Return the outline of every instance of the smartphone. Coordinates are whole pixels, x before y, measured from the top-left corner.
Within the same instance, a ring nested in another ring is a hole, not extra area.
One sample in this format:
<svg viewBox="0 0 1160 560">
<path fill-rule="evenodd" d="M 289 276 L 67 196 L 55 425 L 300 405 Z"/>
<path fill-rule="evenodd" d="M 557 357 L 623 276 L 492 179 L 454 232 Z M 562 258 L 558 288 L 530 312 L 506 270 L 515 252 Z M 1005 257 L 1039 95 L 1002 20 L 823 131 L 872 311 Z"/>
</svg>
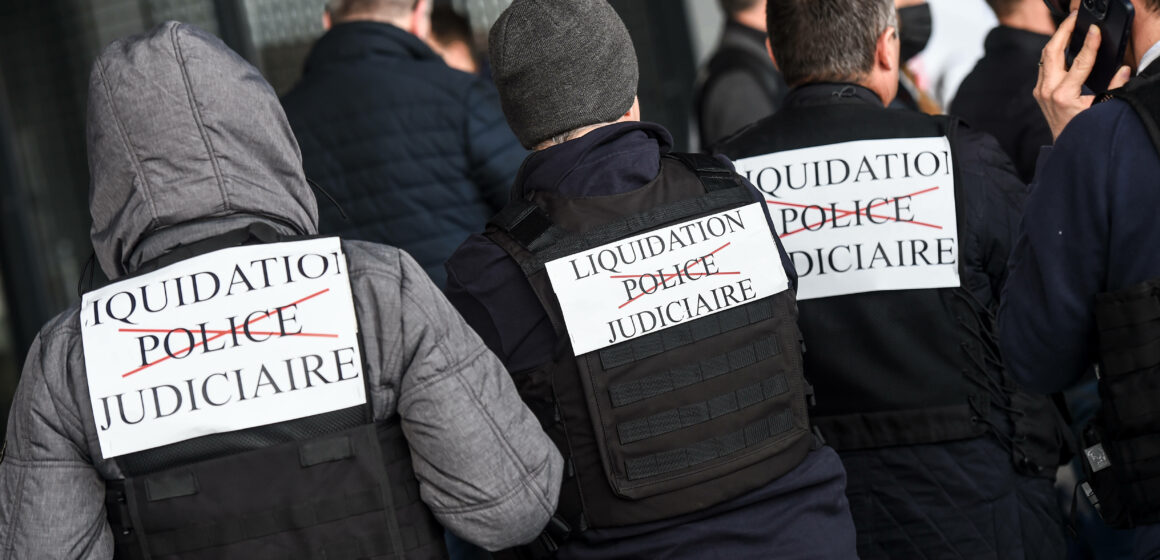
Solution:
<svg viewBox="0 0 1160 560">
<path fill-rule="evenodd" d="M 1130 33 L 1134 15 L 1134 8 L 1130 0 L 1082 0 L 1079 6 L 1076 27 L 1070 39 L 1068 54 L 1069 64 L 1082 49 L 1090 25 L 1095 25 L 1101 30 L 1101 40 L 1093 70 L 1084 84 L 1095 93 L 1105 92 L 1119 68 L 1124 65 L 1125 54 L 1130 38 Z"/>
</svg>

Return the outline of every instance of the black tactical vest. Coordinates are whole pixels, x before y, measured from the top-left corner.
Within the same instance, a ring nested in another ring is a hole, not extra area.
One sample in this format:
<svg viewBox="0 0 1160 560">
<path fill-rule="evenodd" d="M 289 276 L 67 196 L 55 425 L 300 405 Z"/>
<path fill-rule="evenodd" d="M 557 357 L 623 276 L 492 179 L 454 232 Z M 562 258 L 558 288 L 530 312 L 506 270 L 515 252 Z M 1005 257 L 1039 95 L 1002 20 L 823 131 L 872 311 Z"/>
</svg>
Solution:
<svg viewBox="0 0 1160 560">
<path fill-rule="evenodd" d="M 797 466 L 814 444 L 806 412 L 807 385 L 801 374 L 800 338 L 794 292 L 790 290 L 579 356 L 574 356 L 562 313 L 544 266 L 547 262 L 651 230 L 755 203 L 754 196 L 736 175 L 705 156 L 664 156 L 657 179 L 640 189 L 616 195 L 574 198 L 536 192 L 529 200 L 516 200 L 490 223 L 486 234 L 519 263 L 555 327 L 559 342 L 553 361 L 526 375 L 516 376 L 519 391 L 568 461 L 556 519 L 548 530 L 559 540 L 569 531 L 624 526 L 670 518 L 710 507 L 765 485 Z"/>
<path fill-rule="evenodd" d="M 1011 450 L 1013 462 L 1022 473 L 1054 478 L 1063 439 L 1057 413 L 1049 399 L 1020 393 L 1002 370 L 997 347 L 994 314 L 963 287 L 958 288 L 868 292 L 800 301 L 800 325 L 810 351 L 805 354 L 805 370 L 819 397 L 810 415 L 829 445 L 840 451 L 943 442 L 979 437 L 992 429 Z M 745 133 L 743 145 L 735 137 L 724 146 L 724 153 L 736 160 L 777 152 L 863 140 L 934 137 L 949 137 L 953 146 L 958 120 L 878 107 L 857 99 L 835 97 L 818 104 L 789 107 Z M 961 242 L 969 242 L 964 226 L 963 182 L 956 162 L 956 210 Z M 960 253 L 960 278 L 966 278 Z M 991 410 L 994 403 L 1006 410 Z"/>
<path fill-rule="evenodd" d="M 368 402 L 364 405 L 282 423 L 205 436 L 114 458 L 126 478 L 106 481 L 106 508 L 118 559 L 222 559 L 297 558 L 354 559 L 375 558 L 446 559 L 442 529 L 420 498 L 409 449 L 397 422 L 374 422 L 367 388 Z M 252 227 L 179 249 L 145 268 L 158 268 L 192 256 L 243 243 L 285 241 L 263 227 Z"/>
<path fill-rule="evenodd" d="M 1090 487 L 1085 489 L 1108 525 L 1124 528 L 1160 522 L 1160 413 L 1156 403 L 1160 401 L 1160 279 L 1154 279 L 1115 292 L 1099 294 L 1096 299 L 1096 318 L 1099 336 L 1099 376 L 1098 387 L 1102 405 L 1100 412 L 1084 432 L 1084 465 Z M 1160 66 L 1154 63 L 1139 77 L 1108 95 L 1128 102 L 1143 122 L 1160 155 Z"/>
</svg>

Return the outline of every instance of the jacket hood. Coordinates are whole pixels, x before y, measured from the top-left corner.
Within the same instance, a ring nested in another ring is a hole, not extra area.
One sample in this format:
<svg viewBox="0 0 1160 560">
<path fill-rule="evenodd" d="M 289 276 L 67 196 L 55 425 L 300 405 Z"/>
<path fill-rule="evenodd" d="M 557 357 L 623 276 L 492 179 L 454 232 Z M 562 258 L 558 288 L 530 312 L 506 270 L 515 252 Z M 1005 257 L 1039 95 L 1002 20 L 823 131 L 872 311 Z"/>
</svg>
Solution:
<svg viewBox="0 0 1160 560">
<path fill-rule="evenodd" d="M 317 204 L 304 175 L 300 151 L 275 92 L 256 69 L 217 38 L 193 26 L 170 21 L 146 33 L 109 44 L 95 62 L 90 78 L 87 131 L 90 184 L 91 237 L 99 263 L 109 279 L 121 277 L 180 245 L 186 245 L 258 222 L 268 223 L 288 235 L 311 235 L 317 233 Z"/>
</svg>

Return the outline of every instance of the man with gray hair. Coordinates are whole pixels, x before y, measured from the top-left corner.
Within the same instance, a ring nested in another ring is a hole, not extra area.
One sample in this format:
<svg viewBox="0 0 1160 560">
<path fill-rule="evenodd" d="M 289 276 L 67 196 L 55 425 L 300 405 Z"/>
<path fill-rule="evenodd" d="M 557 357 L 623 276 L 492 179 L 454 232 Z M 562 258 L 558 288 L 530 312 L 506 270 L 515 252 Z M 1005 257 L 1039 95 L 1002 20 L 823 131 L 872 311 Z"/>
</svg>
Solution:
<svg viewBox="0 0 1160 560">
<path fill-rule="evenodd" d="M 901 55 L 896 16 L 892 0 L 769 0 L 768 17 L 772 56 L 792 88 L 781 111 L 726 140 L 721 148 L 764 194 L 777 230 L 799 274 L 800 326 L 811 351 L 805 355 L 805 372 L 816 388 L 815 422 L 842 459 L 849 476 L 847 494 L 858 531 L 858 553 L 863 558 L 1063 558 L 1063 531 L 1052 487 L 1064 430 L 1050 399 L 1022 394 L 1007 373 L 998 352 L 994 318 L 1026 189 L 995 140 L 949 117 L 886 109 L 897 93 Z"/>
<path fill-rule="evenodd" d="M 396 246 L 410 253 L 441 288 L 444 283 L 443 263 L 466 236 L 479 230 L 506 201 L 507 190 L 525 153 L 504 121 L 493 85 L 487 80 L 452 69 L 424 41 L 430 32 L 430 0 L 329 0 L 325 20 L 330 29 L 316 43 L 307 58 L 302 79 L 283 99 L 283 104 L 302 149 L 306 174 L 333 195 L 338 204 L 321 205 L 319 219 L 321 232 Z"/>
<path fill-rule="evenodd" d="M 641 122 L 637 97 L 638 63 L 628 30 L 606 0 L 515 0 L 491 30 L 490 54 L 505 116 L 524 146 L 536 151 L 525 160 L 507 208 L 492 220 L 484 234 L 470 237 L 447 263 L 449 300 L 506 364 L 520 392 L 566 458 L 567 469 L 553 521 L 523 557 L 612 558 L 847 559 L 856 555 L 840 460 L 812 432 L 807 412 L 811 389 L 801 375 L 801 348 L 794 301 L 793 270 L 774 236 L 758 193 L 723 159 L 672 153 L 672 136 L 659 125 Z"/>
</svg>

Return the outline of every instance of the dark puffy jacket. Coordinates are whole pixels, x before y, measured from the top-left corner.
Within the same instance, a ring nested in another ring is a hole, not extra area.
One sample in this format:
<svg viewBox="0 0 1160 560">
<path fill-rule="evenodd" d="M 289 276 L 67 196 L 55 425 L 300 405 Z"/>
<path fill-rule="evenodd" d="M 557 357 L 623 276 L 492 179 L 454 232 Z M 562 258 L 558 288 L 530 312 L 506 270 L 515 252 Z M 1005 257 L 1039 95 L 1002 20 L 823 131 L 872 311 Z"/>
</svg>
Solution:
<svg viewBox="0 0 1160 560">
<path fill-rule="evenodd" d="M 302 80 L 282 101 L 302 150 L 306 175 L 332 194 L 350 219 L 345 222 L 333 204 L 320 204 L 320 232 L 388 244 L 408 251 L 440 287 L 446 283 L 443 263 L 467 236 L 481 230 L 486 221 L 506 203 L 507 191 L 526 153 L 506 124 L 493 86 L 483 79 L 451 69 L 419 39 L 392 25 L 374 22 L 352 22 L 335 26 L 315 44 L 307 60 Z"/>
</svg>

